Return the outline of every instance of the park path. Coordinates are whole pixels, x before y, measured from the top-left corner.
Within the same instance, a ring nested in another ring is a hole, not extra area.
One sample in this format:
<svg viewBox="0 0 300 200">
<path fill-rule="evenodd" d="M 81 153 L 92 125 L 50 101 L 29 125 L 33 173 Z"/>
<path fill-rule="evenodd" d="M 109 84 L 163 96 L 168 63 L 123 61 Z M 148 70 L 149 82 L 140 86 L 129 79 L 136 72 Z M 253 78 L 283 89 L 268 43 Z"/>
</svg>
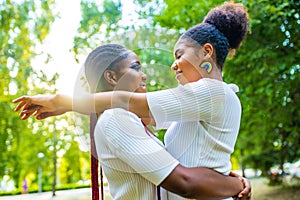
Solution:
<svg viewBox="0 0 300 200">
<path fill-rule="evenodd" d="M 82 189 L 66 190 L 60 191 L 56 191 L 56 196 L 52 197 L 52 192 L 45 192 L 29 194 L 25 194 L 12 196 L 8 196 L 0 197 L 0 200 L 72 200 L 80 200 L 91 199 L 91 189 L 89 188 L 84 188 Z"/>
<path fill-rule="evenodd" d="M 56 196 L 52 197 L 52 192 L 45 192 L 30 194 L 26 194 L 10 196 L 6 196 L 0 197 L 0 200 L 91 200 L 91 188 L 84 188 L 80 189 L 66 190 L 56 191 Z M 108 190 L 109 189 L 105 188 L 105 195 L 106 193 L 105 199 L 109 200 L 111 199 L 109 196 Z"/>
</svg>

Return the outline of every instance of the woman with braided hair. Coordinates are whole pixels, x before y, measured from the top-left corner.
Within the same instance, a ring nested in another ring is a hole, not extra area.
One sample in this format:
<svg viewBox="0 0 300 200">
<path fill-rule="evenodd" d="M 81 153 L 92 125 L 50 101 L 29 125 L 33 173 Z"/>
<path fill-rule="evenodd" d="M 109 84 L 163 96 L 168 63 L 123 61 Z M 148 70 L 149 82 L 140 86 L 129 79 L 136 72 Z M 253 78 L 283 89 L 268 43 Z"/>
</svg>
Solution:
<svg viewBox="0 0 300 200">
<path fill-rule="evenodd" d="M 240 102 L 236 94 L 238 87 L 233 84 L 228 84 L 223 81 L 222 71 L 227 55 L 234 50 L 238 49 L 247 32 L 248 15 L 246 9 L 242 4 L 230 3 L 226 2 L 220 6 L 212 9 L 205 18 L 203 22 L 187 30 L 179 39 L 174 48 L 175 61 L 171 68 L 175 71 L 179 86 L 175 88 L 155 92 L 139 93 L 124 91 L 118 91 L 89 94 L 78 99 L 72 99 L 78 103 L 73 104 L 71 98 L 64 95 L 24 96 L 14 101 L 20 103 L 15 110 L 24 109 L 20 114 L 24 120 L 33 114 L 39 119 L 72 111 L 88 114 L 95 109 L 97 113 L 102 113 L 105 109 L 114 108 L 128 110 L 142 118 L 153 118 L 157 129 L 168 127 L 165 137 L 166 149 L 181 165 L 177 165 L 174 169 L 184 166 L 193 169 L 203 169 L 197 167 L 207 167 L 225 175 L 229 174 L 231 167 L 230 156 L 233 151 L 239 129 L 241 114 L 241 107 Z M 162 199 L 183 199 L 172 192 L 176 192 L 182 196 L 190 198 L 199 198 L 203 190 L 193 190 L 191 194 L 186 187 L 182 187 L 183 193 L 179 192 L 180 188 L 170 188 L 164 183 L 177 183 L 176 179 L 170 175 L 157 183 L 171 192 L 163 190 Z M 174 163 L 171 157 L 168 163 Z M 191 180 L 189 175 L 186 180 Z M 246 197 L 250 198 L 250 192 Z"/>
</svg>

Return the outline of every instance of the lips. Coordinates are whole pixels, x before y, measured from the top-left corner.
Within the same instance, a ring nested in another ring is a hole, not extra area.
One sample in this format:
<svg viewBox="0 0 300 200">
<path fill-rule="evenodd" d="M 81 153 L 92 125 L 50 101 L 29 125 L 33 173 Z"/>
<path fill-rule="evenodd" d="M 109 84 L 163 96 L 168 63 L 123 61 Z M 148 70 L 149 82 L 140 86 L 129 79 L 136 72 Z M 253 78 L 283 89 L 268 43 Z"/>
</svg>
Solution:
<svg viewBox="0 0 300 200">
<path fill-rule="evenodd" d="M 146 90 L 146 83 L 141 83 L 140 86 L 142 89 Z"/>
<path fill-rule="evenodd" d="M 136 92 L 144 93 L 147 92 L 146 83 L 142 83 L 141 82 L 140 87 Z"/>
<path fill-rule="evenodd" d="M 176 71 L 176 79 L 180 78 L 178 77 L 182 75 L 182 71 Z"/>
</svg>

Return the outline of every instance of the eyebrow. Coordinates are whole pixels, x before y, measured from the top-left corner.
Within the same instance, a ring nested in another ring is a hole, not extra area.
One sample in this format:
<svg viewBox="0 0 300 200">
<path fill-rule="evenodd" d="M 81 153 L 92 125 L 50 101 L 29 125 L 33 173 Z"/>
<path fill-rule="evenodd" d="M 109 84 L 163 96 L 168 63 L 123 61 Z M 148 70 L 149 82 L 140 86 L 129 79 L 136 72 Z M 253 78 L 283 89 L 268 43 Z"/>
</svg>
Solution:
<svg viewBox="0 0 300 200">
<path fill-rule="evenodd" d="M 130 63 L 130 65 L 138 64 L 141 65 L 140 61 L 136 60 L 136 61 Z"/>
<path fill-rule="evenodd" d="M 180 50 L 181 50 L 183 49 L 180 48 L 176 49 L 176 50 L 174 54 L 175 58 L 177 54 Z"/>
</svg>

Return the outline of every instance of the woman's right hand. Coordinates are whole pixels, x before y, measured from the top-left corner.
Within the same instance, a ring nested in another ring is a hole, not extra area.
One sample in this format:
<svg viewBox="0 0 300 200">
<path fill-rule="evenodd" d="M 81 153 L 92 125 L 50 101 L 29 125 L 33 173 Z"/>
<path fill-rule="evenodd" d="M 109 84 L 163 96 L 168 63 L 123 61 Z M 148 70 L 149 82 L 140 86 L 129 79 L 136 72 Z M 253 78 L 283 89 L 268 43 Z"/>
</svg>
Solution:
<svg viewBox="0 0 300 200">
<path fill-rule="evenodd" d="M 236 177 L 240 179 L 242 183 L 244 188 L 239 194 L 234 197 L 234 200 L 250 200 L 252 195 L 251 192 L 251 184 L 249 180 L 249 179 L 243 177 L 239 175 L 238 174 L 231 171 L 230 174 L 230 176 Z"/>
<path fill-rule="evenodd" d="M 47 117 L 60 115 L 72 110 L 72 99 L 71 101 L 69 97 L 59 94 L 55 94 L 57 95 L 45 95 L 27 96 L 23 96 L 13 100 L 13 103 L 19 103 L 15 109 L 15 111 L 17 111 L 21 110 L 20 115 L 22 120 L 25 120 L 31 116 L 35 116 L 39 120 L 47 118 Z"/>
</svg>

